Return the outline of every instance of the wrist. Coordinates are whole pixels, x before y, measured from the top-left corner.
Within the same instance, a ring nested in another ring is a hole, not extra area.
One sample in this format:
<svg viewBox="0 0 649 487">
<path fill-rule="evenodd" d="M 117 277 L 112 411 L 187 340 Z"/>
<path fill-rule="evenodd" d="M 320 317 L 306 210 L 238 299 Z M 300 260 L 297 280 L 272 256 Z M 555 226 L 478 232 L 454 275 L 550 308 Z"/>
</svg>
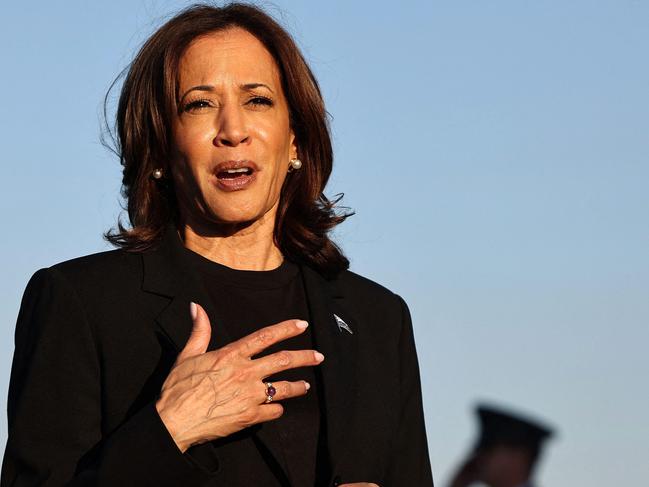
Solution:
<svg viewBox="0 0 649 487">
<path fill-rule="evenodd" d="M 155 404 L 156 410 L 161 421 L 165 427 L 169 435 L 172 439 L 176 445 L 180 452 L 184 454 L 190 445 L 180 439 L 174 422 L 170 414 L 164 408 L 161 400 L 157 400 Z"/>
</svg>

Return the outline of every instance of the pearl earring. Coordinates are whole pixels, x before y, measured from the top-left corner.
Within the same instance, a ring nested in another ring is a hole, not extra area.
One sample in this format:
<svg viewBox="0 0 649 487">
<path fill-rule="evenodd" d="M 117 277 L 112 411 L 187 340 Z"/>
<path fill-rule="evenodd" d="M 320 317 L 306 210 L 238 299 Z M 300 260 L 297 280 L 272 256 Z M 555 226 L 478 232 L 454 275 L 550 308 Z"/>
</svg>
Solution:
<svg viewBox="0 0 649 487">
<path fill-rule="evenodd" d="M 162 168 L 157 168 L 152 171 L 152 177 L 157 180 L 161 179 L 163 176 L 163 172 Z"/>
<path fill-rule="evenodd" d="M 295 170 L 299 170 L 302 166 L 302 163 L 300 159 L 294 158 L 295 159 L 291 159 L 288 171 L 291 172 Z"/>
</svg>

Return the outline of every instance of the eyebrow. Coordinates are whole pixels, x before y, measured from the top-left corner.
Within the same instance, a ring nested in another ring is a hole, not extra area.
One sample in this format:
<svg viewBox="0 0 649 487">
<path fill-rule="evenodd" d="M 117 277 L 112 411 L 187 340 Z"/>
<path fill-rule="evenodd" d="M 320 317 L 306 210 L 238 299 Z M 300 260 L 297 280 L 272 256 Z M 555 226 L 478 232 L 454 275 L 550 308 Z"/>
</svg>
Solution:
<svg viewBox="0 0 649 487">
<path fill-rule="evenodd" d="M 239 84 L 239 88 L 244 91 L 249 91 L 253 90 L 257 88 L 263 87 L 267 89 L 272 93 L 274 93 L 272 89 L 267 85 L 263 83 L 248 83 L 240 85 Z M 210 85 L 199 85 L 193 87 L 189 89 L 180 97 L 182 101 L 190 92 L 195 91 L 214 92 L 214 86 Z"/>
</svg>

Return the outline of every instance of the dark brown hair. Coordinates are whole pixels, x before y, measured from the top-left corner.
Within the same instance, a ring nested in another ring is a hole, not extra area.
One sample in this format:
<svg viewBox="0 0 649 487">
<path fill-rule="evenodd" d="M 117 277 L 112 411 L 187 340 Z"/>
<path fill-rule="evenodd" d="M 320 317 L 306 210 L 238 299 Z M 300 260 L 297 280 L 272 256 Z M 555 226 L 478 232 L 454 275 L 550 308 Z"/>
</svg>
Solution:
<svg viewBox="0 0 649 487">
<path fill-rule="evenodd" d="M 348 267 L 349 262 L 327 233 L 353 213 L 339 214 L 334 209 L 342 195 L 330 201 L 323 193 L 332 169 L 333 156 L 327 116 L 318 83 L 291 36 L 270 16 L 255 6 L 234 2 L 223 7 L 198 4 L 185 9 L 165 23 L 144 44 L 127 69 L 118 104 L 115 130 L 107 128 L 123 167 L 122 190 L 130 222 L 130 229 L 118 222 L 118 229 L 106 233 L 105 237 L 113 244 L 129 251 L 140 252 L 156 246 L 170 223 L 178 220 L 178 208 L 173 183 L 170 179 L 154 180 L 151 175 L 155 168 L 164 168 L 169 175 L 168 163 L 172 149 L 171 118 L 178 110 L 178 69 L 182 55 L 191 42 L 199 36 L 233 27 L 243 28 L 261 41 L 278 64 L 283 89 L 288 103 L 290 123 L 294 133 L 298 154 L 303 163 L 302 168 L 289 174 L 282 187 L 274 232 L 275 243 L 286 257 L 294 261 L 307 264 L 326 275 L 334 275 Z"/>
</svg>

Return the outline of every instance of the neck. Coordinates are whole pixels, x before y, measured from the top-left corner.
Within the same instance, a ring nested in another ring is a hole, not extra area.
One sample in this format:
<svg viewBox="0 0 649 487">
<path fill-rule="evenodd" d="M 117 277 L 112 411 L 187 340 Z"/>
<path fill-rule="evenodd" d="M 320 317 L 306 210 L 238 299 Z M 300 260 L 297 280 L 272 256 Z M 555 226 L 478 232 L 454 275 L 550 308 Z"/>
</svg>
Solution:
<svg viewBox="0 0 649 487">
<path fill-rule="evenodd" d="M 273 238 L 275 216 L 267 214 L 252 223 L 240 224 L 200 224 L 191 220 L 187 220 L 182 223 L 180 231 L 185 247 L 197 253 L 210 260 L 234 269 L 262 271 L 275 269 L 280 266 L 283 261 L 283 257 Z"/>
</svg>

